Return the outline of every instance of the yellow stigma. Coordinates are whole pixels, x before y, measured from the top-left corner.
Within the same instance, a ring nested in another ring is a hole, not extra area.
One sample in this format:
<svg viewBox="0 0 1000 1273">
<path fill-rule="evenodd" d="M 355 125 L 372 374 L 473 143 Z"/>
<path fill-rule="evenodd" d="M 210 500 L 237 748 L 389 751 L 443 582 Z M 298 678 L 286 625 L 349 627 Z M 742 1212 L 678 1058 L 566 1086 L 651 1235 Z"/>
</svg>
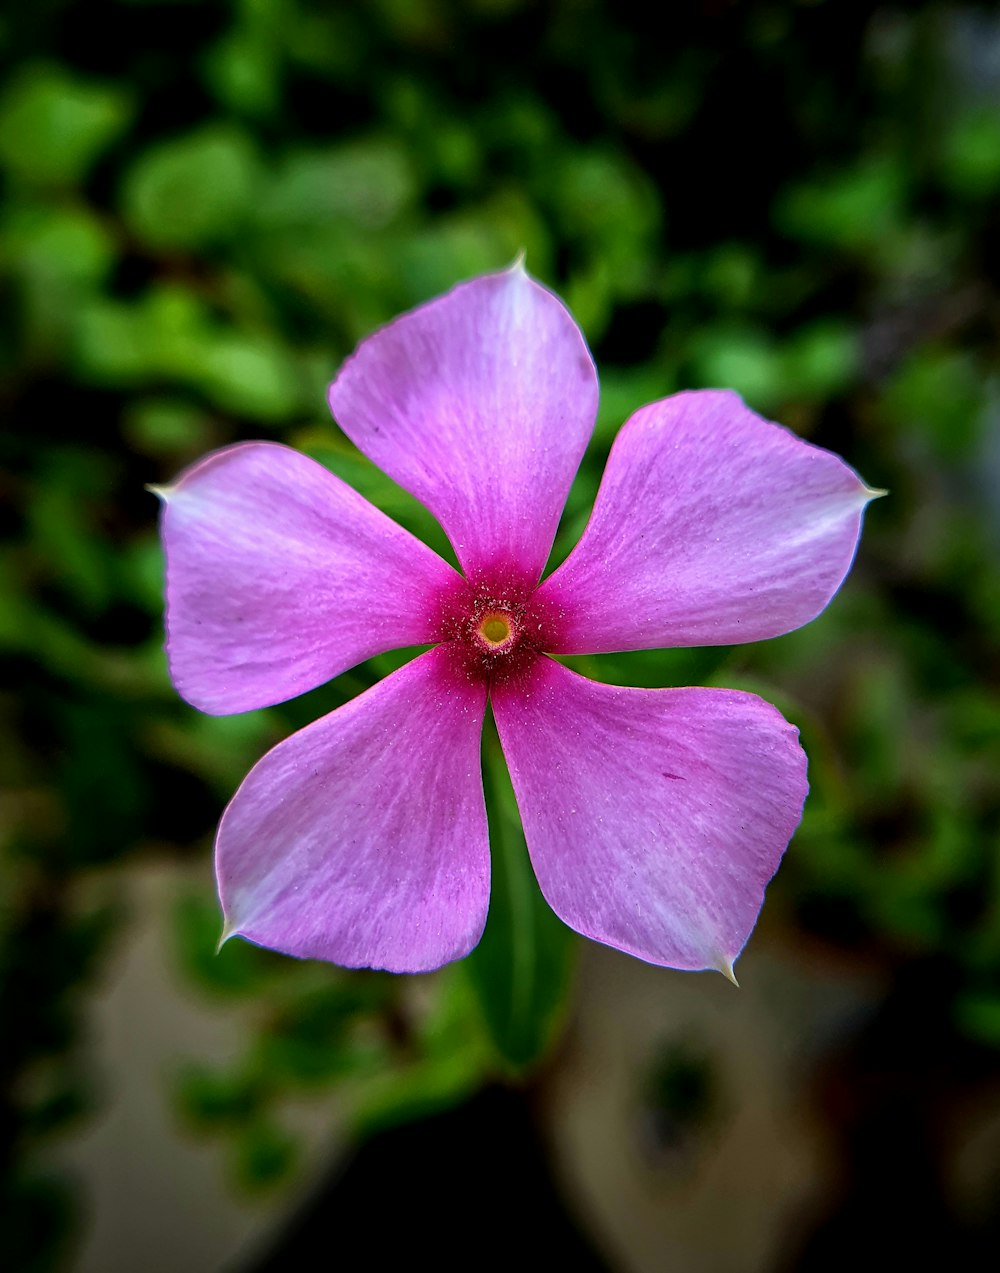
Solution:
<svg viewBox="0 0 1000 1273">
<path fill-rule="evenodd" d="M 485 641 L 492 645 L 500 645 L 508 639 L 511 631 L 509 622 L 506 617 L 501 614 L 490 614 L 485 617 L 480 625 L 479 631 Z"/>
</svg>

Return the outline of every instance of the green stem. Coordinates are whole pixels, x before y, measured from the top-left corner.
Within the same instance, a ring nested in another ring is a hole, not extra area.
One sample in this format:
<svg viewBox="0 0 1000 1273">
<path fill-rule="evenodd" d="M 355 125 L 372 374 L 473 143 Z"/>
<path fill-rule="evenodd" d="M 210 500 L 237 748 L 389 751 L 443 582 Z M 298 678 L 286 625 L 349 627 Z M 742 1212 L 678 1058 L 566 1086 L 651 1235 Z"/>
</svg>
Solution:
<svg viewBox="0 0 1000 1273">
<path fill-rule="evenodd" d="M 502 872 L 502 882 L 509 904 L 509 921 L 512 931 L 510 944 L 512 960 L 510 995 L 510 1020 L 515 1029 L 529 1011 L 536 965 L 536 936 L 532 904 L 533 883 L 516 807 L 516 802 L 493 717 L 489 713 L 484 731 L 483 760 L 495 887 Z"/>
</svg>

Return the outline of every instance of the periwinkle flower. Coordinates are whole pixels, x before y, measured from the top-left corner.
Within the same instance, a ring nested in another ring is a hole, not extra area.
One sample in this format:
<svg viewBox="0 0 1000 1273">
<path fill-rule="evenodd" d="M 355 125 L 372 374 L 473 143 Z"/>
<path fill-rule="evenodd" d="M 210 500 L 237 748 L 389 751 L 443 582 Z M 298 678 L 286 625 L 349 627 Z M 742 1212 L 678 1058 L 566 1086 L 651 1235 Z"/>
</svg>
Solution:
<svg viewBox="0 0 1000 1273">
<path fill-rule="evenodd" d="M 167 556 L 167 647 L 173 680 L 186 701 L 210 714 L 241 712 L 290 699 L 379 653 L 421 643 L 432 647 L 364 693 L 276 746 L 251 771 L 222 816 L 215 857 L 226 932 L 293 955 L 402 972 L 426 971 L 468 954 L 482 935 L 489 902 L 489 847 L 479 739 L 489 699 L 514 786 L 534 871 L 552 910 L 578 932 L 655 964 L 728 973 L 755 923 L 767 886 L 800 819 L 807 788 L 806 761 L 794 728 L 755 694 L 706 688 L 637 689 L 592 682 L 556 660 L 563 655 L 755 641 L 796 629 L 823 610 L 850 567 L 870 491 L 841 459 L 758 417 L 729 391 L 684 392 L 642 408 L 620 429 L 584 536 L 560 567 L 539 583 L 569 489 L 595 423 L 599 386 L 586 342 L 562 302 L 517 267 L 469 282 L 394 321 L 363 342 L 329 389 L 332 413 L 356 446 L 436 515 L 454 546 L 462 575 L 319 464 L 280 444 L 246 443 L 209 454 L 163 490 L 162 532 Z"/>
</svg>

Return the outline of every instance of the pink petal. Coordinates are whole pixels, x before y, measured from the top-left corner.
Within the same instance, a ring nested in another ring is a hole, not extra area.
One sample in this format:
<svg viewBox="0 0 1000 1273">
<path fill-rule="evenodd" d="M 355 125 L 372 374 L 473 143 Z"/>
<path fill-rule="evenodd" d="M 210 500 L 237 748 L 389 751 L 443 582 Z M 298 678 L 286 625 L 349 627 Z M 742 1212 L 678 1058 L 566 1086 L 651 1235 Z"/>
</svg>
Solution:
<svg viewBox="0 0 1000 1273">
<path fill-rule="evenodd" d="M 234 933 L 291 955 L 398 972 L 424 972 L 467 954 L 479 940 L 485 923 L 489 891 L 488 835 L 480 763 L 480 742 L 486 687 L 455 673 L 446 647 L 438 647 L 414 660 L 360 696 L 276 746 L 250 772 L 223 815 L 216 843 L 217 873 L 228 935 Z"/>
<path fill-rule="evenodd" d="M 716 968 L 728 973 L 756 922 L 764 892 L 799 821 L 807 789 L 806 760 L 794 730 L 771 705 L 751 694 L 711 689 L 630 689 L 592 682 L 548 659 L 539 658 L 524 680 L 493 689 L 493 708 L 517 798 L 533 865 L 544 896 L 565 923 L 585 935 L 654 963 L 685 969 Z"/>
<path fill-rule="evenodd" d="M 568 491 L 594 425 L 597 405 L 597 375 L 582 335 L 562 303 L 517 266 L 505 272 L 478 278 L 399 318 L 363 342 L 330 388 L 330 407 L 343 430 L 381 468 L 424 503 L 442 523 L 467 574 L 473 576 L 492 567 L 513 567 L 525 583 L 534 584 L 546 561 Z"/>
<path fill-rule="evenodd" d="M 638 410 L 624 426 L 612 450 L 589 524 L 575 550 L 541 587 L 538 597 L 565 612 L 556 653 L 595 653 L 654 647 L 740 643 L 775 636 L 806 624 L 826 606 L 848 572 L 856 549 L 864 506 L 875 495 L 840 458 L 755 415 L 731 391 L 685 392 Z"/>
<path fill-rule="evenodd" d="M 161 526 L 167 559 L 167 647 L 172 677 L 180 693 L 193 705 L 212 714 L 239 712 L 279 702 L 313 688 L 359 662 L 385 650 L 436 640 L 438 598 L 459 582 L 456 573 L 430 550 L 317 463 L 286 446 L 250 442 L 213 453 L 183 473 L 174 485 L 158 491 L 164 502 Z"/>
</svg>

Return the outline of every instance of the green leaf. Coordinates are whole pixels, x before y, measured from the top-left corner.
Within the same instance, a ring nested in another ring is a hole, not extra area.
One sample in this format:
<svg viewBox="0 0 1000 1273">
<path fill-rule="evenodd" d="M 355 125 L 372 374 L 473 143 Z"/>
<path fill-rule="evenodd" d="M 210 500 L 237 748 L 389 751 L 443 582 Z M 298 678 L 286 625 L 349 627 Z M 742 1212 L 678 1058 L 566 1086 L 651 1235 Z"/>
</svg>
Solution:
<svg viewBox="0 0 1000 1273">
<path fill-rule="evenodd" d="M 5 219 L 0 244 L 0 251 L 14 260 L 20 272 L 37 280 L 43 286 L 99 284 L 109 272 L 115 256 L 115 244 L 109 231 L 93 213 L 82 207 L 58 208 L 33 203 L 13 209 Z"/>
<path fill-rule="evenodd" d="M 726 308 L 741 309 L 752 304 L 760 290 L 760 261 L 753 248 L 741 242 L 728 242 L 721 245 L 708 254 L 699 283 L 705 294 L 719 305 Z"/>
<path fill-rule="evenodd" d="M 860 361 L 860 354 L 857 336 L 849 324 L 835 318 L 822 318 L 799 330 L 788 340 L 785 351 L 786 389 L 788 394 L 813 399 L 822 399 L 843 391 L 857 374 Z"/>
<path fill-rule="evenodd" d="M 174 1101 L 179 1113 L 191 1127 L 200 1132 L 209 1132 L 238 1128 L 259 1114 L 266 1104 L 268 1094 L 265 1083 L 259 1075 L 242 1070 L 228 1071 L 210 1068 L 199 1062 L 187 1062 L 180 1069 L 174 1080 Z"/>
<path fill-rule="evenodd" d="M 622 425 L 640 407 L 676 391 L 678 386 L 673 375 L 673 369 L 658 361 L 629 368 L 610 367 L 601 369 L 600 403 L 594 439 L 605 447 L 610 447 Z M 585 512 L 589 519 L 589 506 Z"/>
<path fill-rule="evenodd" d="M 135 306 L 100 296 L 81 306 L 76 318 L 72 359 L 76 373 L 84 379 L 101 383 L 130 384 L 138 382 L 149 373 L 152 361 L 148 343 L 145 339 L 144 324 L 136 321 Z"/>
<path fill-rule="evenodd" d="M 153 147 L 142 154 L 126 176 L 121 197 L 124 218 L 138 237 L 154 249 L 195 248 L 232 238 L 255 203 L 260 171 L 256 154 L 246 135 L 230 125 L 212 125 Z"/>
<path fill-rule="evenodd" d="M 202 66 L 205 79 L 221 103 L 235 111 L 263 118 L 275 110 L 280 100 L 281 66 L 281 50 L 269 33 L 237 29 L 227 34 L 202 57 Z"/>
<path fill-rule="evenodd" d="M 364 231 L 378 230 L 393 221 L 414 202 L 417 192 L 411 157 L 403 147 L 393 139 L 372 136 L 332 147 L 295 152 L 286 158 L 256 213 L 258 221 L 263 226 L 285 228 L 326 224 L 330 219 L 340 219 Z"/>
<path fill-rule="evenodd" d="M 988 419 L 983 373 L 966 351 L 934 346 L 926 346 L 911 354 L 895 371 L 883 390 L 882 408 L 888 419 L 908 435 L 922 434 L 940 460 L 952 463 L 972 452 Z"/>
<path fill-rule="evenodd" d="M 780 194 L 775 205 L 774 220 L 779 231 L 793 238 L 822 247 L 863 254 L 883 250 L 898 234 L 903 217 L 906 194 L 906 176 L 898 156 L 891 154 L 867 157 L 855 167 L 831 173 L 812 181 L 792 186 Z"/>
<path fill-rule="evenodd" d="M 256 1069 L 284 1087 L 312 1089 L 320 1088 L 351 1073 L 362 1063 L 366 1070 L 382 1049 L 371 1039 L 356 1039 L 355 1027 L 388 1010 L 395 987 L 387 975 L 375 973 L 346 973 L 321 965 L 316 970 L 323 979 L 299 989 L 291 982 L 282 989 L 293 991 L 288 999 L 275 1013 L 258 1049 Z"/>
<path fill-rule="evenodd" d="M 475 1092 L 493 1072 L 494 1057 L 475 1005 L 473 990 L 459 963 L 440 970 L 425 981 L 426 1010 L 412 1018 L 413 1033 L 403 1054 L 381 1068 L 375 1063 L 367 1065 L 351 1120 L 358 1136 L 365 1139 L 378 1131 L 452 1107 Z"/>
<path fill-rule="evenodd" d="M 972 198 L 984 198 L 992 196 L 1000 185 L 1000 121 L 993 106 L 986 109 L 978 108 L 961 115 L 945 134 L 942 143 L 941 167 L 943 180 L 956 195 Z"/>
<path fill-rule="evenodd" d="M 522 1071 L 543 1058 L 561 1022 L 569 988 L 576 943 L 573 933 L 556 918 L 540 893 L 531 868 L 510 782 L 493 725 L 489 726 L 484 744 L 484 770 L 487 780 L 492 856 L 492 886 L 489 916 L 482 941 L 463 966 L 477 996 L 482 1015 L 500 1057 L 513 1070 Z"/>
<path fill-rule="evenodd" d="M 785 389 L 785 366 L 782 354 L 769 333 L 762 327 L 720 324 L 705 331 L 694 343 L 694 379 L 699 386 L 732 388 L 742 395 L 751 407 L 765 412 L 781 402 Z"/>
<path fill-rule="evenodd" d="M 276 340 L 266 335 L 228 331 L 215 334 L 204 345 L 192 370 L 192 377 L 209 399 L 224 410 L 259 421 L 277 421 L 289 418 L 299 410 L 301 393 L 294 366 L 287 350 Z"/>
<path fill-rule="evenodd" d="M 218 949 L 222 924 L 221 917 L 214 901 L 201 894 L 189 893 L 178 898 L 172 912 L 174 954 L 185 975 L 204 990 L 223 997 L 251 996 L 263 993 L 272 979 L 287 961 L 272 952 L 242 940 L 230 940 Z"/>
<path fill-rule="evenodd" d="M 132 450 L 143 455 L 173 458 L 177 455 L 193 455 L 210 448 L 210 423 L 205 411 L 190 403 L 178 398 L 162 396 L 134 400 L 127 405 L 123 420 L 123 432 Z M 157 577 L 157 591 L 162 593 L 162 581 Z"/>
<path fill-rule="evenodd" d="M 553 194 L 560 204 L 559 213 L 567 233 L 577 240 L 589 242 L 611 257 L 628 287 L 641 285 L 646 279 L 648 265 L 643 248 L 658 231 L 662 213 L 654 189 L 645 173 L 616 150 L 604 152 L 593 146 L 566 153 L 561 160 Z"/>
<path fill-rule="evenodd" d="M 63 449 L 63 453 L 46 462 L 44 468 L 45 480 L 29 505 L 28 514 L 33 540 L 48 561 L 55 564 L 60 587 L 90 613 L 97 614 L 110 604 L 112 591 L 111 560 L 94 533 L 93 520 L 96 516 L 96 497 L 111 486 L 112 479 L 106 457 L 97 451 Z"/>
<path fill-rule="evenodd" d="M 955 1010 L 958 1027 L 966 1035 L 986 1045 L 1000 1048 L 1000 994 L 972 990 L 968 990 L 961 995 L 957 1001 Z"/>
<path fill-rule="evenodd" d="M 298 1163 L 300 1152 L 299 1142 L 287 1130 L 267 1116 L 263 1115 L 240 1129 L 231 1148 L 230 1166 L 238 1184 L 252 1195 L 259 1195 L 285 1184 Z"/>
<path fill-rule="evenodd" d="M 100 152 L 127 126 L 132 112 L 130 97 L 118 88 L 75 80 L 59 69 L 42 66 L 28 67 L 11 83 L 0 104 L 0 161 L 11 173 L 32 184 L 70 186 L 81 180 Z"/>
</svg>

